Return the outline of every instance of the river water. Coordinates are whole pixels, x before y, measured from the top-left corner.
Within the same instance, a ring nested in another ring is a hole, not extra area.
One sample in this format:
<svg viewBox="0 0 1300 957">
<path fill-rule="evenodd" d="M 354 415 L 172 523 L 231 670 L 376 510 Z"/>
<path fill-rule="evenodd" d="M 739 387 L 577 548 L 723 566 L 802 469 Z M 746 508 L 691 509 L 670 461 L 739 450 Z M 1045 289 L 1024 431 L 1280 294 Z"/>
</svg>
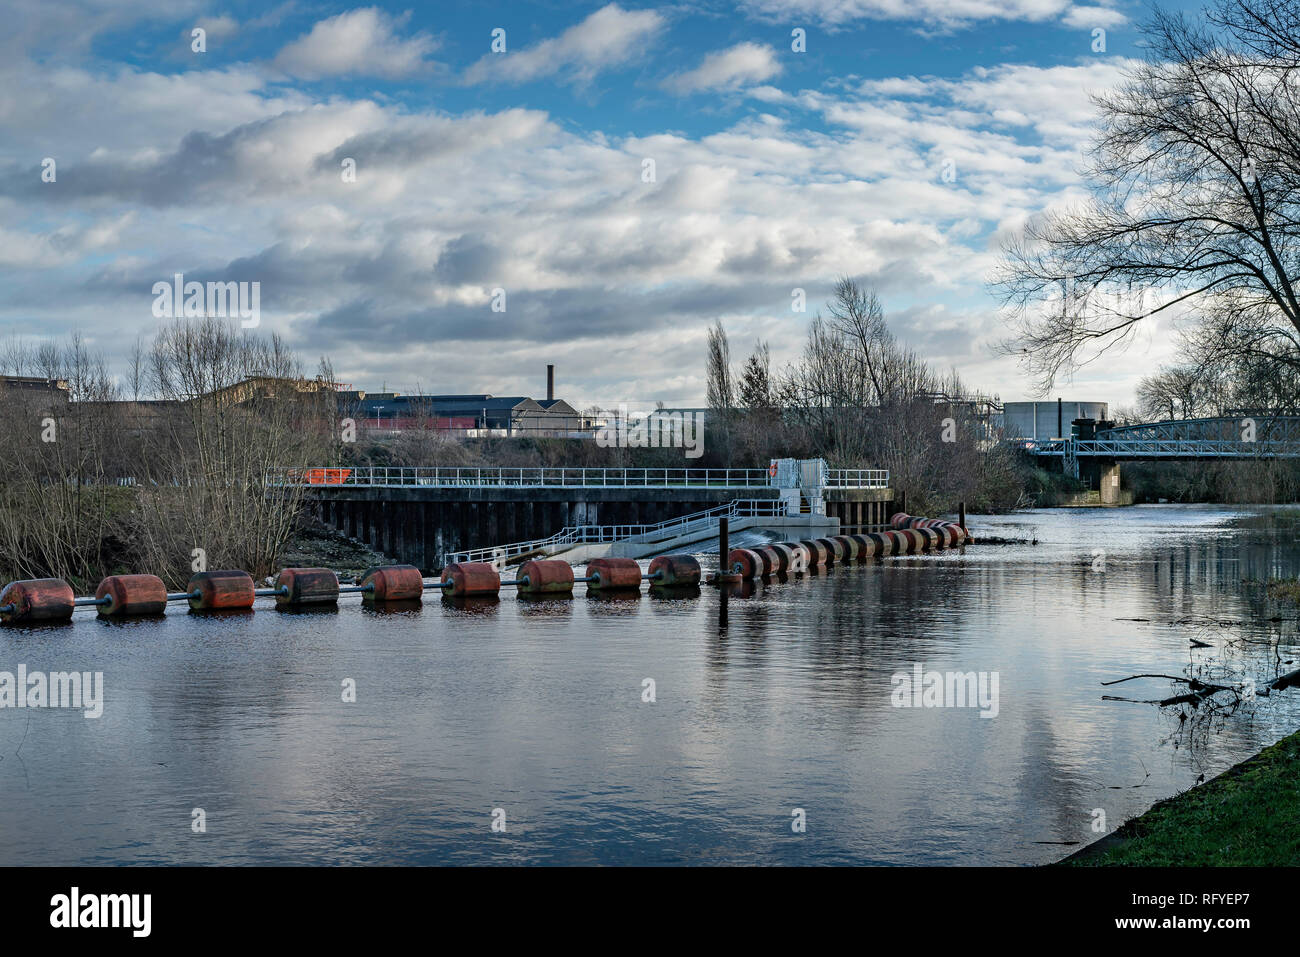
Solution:
<svg viewBox="0 0 1300 957">
<path fill-rule="evenodd" d="M 698 597 L 610 599 L 520 601 L 506 588 L 499 603 L 458 605 L 431 597 L 422 608 L 377 614 L 347 596 L 335 612 L 286 614 L 261 601 L 254 613 L 212 618 L 175 610 L 165 619 L 111 624 L 79 611 L 72 625 L 0 631 L 0 670 L 104 672 L 103 715 L 35 708 L 0 710 L 0 864 L 541 864 L 1035 864 L 1055 860 L 1095 838 L 1101 812 L 1110 830 L 1157 801 L 1212 776 L 1300 726 L 1300 689 L 1212 713 L 1103 698 L 1165 698 L 1182 690 L 1163 678 L 1102 687 L 1101 682 L 1145 672 L 1263 680 L 1300 665 L 1295 611 L 1270 604 L 1252 580 L 1300 572 L 1295 526 L 1249 527 L 1266 509 L 1154 506 L 1123 509 L 1041 510 L 969 520 L 984 537 L 1037 539 L 1037 544 L 978 544 L 965 550 L 872 562 L 765 585 L 725 599 L 708 587 Z M 895 707 L 895 674 L 912 676 L 920 670 L 997 676 L 997 707 Z M 355 682 L 356 702 L 342 701 L 347 679 Z"/>
</svg>

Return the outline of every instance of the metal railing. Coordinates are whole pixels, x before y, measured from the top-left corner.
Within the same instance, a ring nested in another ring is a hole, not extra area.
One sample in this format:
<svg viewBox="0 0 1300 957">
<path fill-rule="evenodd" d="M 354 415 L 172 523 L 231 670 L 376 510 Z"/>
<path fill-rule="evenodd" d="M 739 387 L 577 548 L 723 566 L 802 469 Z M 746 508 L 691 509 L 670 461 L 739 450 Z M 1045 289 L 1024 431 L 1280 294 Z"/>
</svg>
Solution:
<svg viewBox="0 0 1300 957">
<path fill-rule="evenodd" d="M 267 484 L 272 486 L 293 485 L 331 485 L 361 487 L 704 487 L 728 488 L 769 486 L 767 469 L 573 468 L 438 468 L 361 466 L 298 469 L 278 468 L 267 470 Z"/>
<path fill-rule="evenodd" d="M 769 470 L 760 468 L 718 469 L 624 468 L 442 468 L 356 466 L 350 467 L 275 468 L 267 470 L 266 484 L 273 487 L 298 485 L 360 487 L 486 487 L 739 488 L 773 487 L 775 483 Z M 889 481 L 889 470 L 833 469 L 828 471 L 827 488 L 886 488 Z"/>
<path fill-rule="evenodd" d="M 1300 458 L 1300 444 L 1278 441 L 1256 441 L 1192 439 L 1126 439 L 1081 439 L 1041 441 L 1028 450 L 1039 456 L 1063 456 L 1067 459 L 1082 457 L 1133 458 Z"/>
<path fill-rule="evenodd" d="M 446 553 L 443 565 L 475 561 L 486 561 L 501 565 L 513 564 L 513 560 L 554 547 L 617 542 L 652 541 L 676 537 L 698 530 L 711 529 L 720 518 L 775 517 L 789 514 L 786 502 L 774 499 L 759 500 L 735 500 L 727 504 L 650 525 L 591 525 L 567 527 L 547 538 Z"/>
<path fill-rule="evenodd" d="M 871 469 L 828 469 L 827 473 L 826 488 L 888 488 L 890 474 L 889 470 Z"/>
</svg>

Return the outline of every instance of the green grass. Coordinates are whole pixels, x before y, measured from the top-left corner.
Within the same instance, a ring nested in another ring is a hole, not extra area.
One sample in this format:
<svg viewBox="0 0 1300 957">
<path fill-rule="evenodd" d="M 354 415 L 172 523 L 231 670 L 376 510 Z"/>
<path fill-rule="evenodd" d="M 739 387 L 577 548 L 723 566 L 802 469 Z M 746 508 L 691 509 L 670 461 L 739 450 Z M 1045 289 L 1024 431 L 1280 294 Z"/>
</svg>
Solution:
<svg viewBox="0 0 1300 957">
<path fill-rule="evenodd" d="M 1300 866 L 1300 731 L 1203 785 L 1156 804 L 1149 811 L 1120 827 L 1110 838 L 1064 863 L 1073 866 Z"/>
</svg>

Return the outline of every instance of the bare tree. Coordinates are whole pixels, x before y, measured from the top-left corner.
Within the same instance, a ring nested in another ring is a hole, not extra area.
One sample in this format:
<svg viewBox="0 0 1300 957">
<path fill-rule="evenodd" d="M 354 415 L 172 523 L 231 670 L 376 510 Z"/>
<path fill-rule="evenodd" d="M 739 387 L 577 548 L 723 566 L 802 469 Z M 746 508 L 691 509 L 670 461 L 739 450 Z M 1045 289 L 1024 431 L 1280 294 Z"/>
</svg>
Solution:
<svg viewBox="0 0 1300 957">
<path fill-rule="evenodd" d="M 118 488 L 109 463 L 122 437 L 115 404 L 116 388 L 101 355 L 91 350 L 79 335 L 73 335 L 64 345 L 46 341 L 33 351 L 23 346 L 7 353 L 6 366 L 16 370 L 37 371 L 48 383 L 0 389 L 0 401 L 7 427 L 0 436 L 0 456 L 6 465 L 0 472 L 0 562 L 6 575 L 19 578 L 55 576 L 68 579 L 80 588 L 92 587 L 110 566 L 124 515 L 130 513 L 129 492 Z"/>
<path fill-rule="evenodd" d="M 219 318 L 177 321 L 159 331 L 149 355 L 150 390 L 168 404 L 149 435 L 151 443 L 145 463 L 142 502 L 149 514 L 137 532 L 147 563 L 172 584 L 184 583 L 200 556 L 207 567 L 241 567 L 260 577 L 272 571 L 303 506 L 303 486 L 294 481 L 267 489 L 266 477 L 302 479 L 304 467 L 327 461 L 337 427 L 337 404 L 332 374 L 326 365 L 317 379 L 304 378 L 297 360 L 278 336 L 260 337 Z"/>
<path fill-rule="evenodd" d="M 993 285 L 1015 311 L 1018 335 L 1009 345 L 1043 384 L 1129 339 L 1142 322 L 1163 312 L 1190 306 L 1227 317 L 1252 315 L 1264 324 L 1289 361 L 1300 360 L 1300 306 L 1292 281 L 1300 268 L 1300 80 L 1295 39 L 1286 25 L 1300 22 L 1300 0 L 1222 0 L 1209 24 L 1157 9 L 1145 30 L 1149 55 L 1115 91 L 1095 98 L 1102 117 L 1088 172 L 1094 194 L 1088 204 L 1038 218 L 1006 250 L 1004 266 Z"/>
</svg>

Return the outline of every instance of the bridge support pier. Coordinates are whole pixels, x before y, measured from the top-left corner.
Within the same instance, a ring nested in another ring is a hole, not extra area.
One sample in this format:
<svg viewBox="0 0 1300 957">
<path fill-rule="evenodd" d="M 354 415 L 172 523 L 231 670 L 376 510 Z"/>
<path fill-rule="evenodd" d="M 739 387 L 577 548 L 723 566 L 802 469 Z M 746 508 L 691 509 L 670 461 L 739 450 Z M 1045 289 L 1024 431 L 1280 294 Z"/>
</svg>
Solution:
<svg viewBox="0 0 1300 957">
<path fill-rule="evenodd" d="M 1098 491 L 1100 505 L 1121 505 L 1121 473 L 1120 464 L 1116 459 L 1100 458 L 1088 458 L 1079 460 L 1080 470 L 1080 479 L 1090 488 Z"/>
</svg>

